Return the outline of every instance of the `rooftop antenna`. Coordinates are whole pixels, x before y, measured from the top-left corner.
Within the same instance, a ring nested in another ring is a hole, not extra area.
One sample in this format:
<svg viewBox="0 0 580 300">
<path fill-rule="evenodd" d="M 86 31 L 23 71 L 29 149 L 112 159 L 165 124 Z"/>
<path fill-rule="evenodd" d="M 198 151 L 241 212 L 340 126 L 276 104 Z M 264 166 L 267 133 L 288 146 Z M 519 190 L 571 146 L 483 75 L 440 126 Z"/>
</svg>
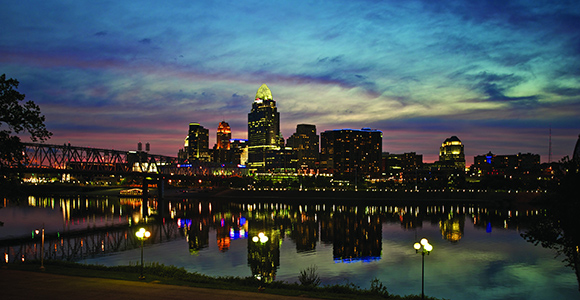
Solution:
<svg viewBox="0 0 580 300">
<path fill-rule="evenodd" d="M 549 134 L 549 152 L 548 163 L 551 163 L 552 153 L 552 134 L 551 125 L 550 123 Z"/>
</svg>

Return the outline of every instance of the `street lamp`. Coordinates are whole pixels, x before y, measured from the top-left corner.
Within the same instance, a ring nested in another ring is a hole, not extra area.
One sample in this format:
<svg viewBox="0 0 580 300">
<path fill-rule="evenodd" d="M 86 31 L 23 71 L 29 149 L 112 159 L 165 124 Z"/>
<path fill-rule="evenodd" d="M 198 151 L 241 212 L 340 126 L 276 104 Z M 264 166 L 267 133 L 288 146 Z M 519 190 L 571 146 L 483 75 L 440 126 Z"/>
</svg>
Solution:
<svg viewBox="0 0 580 300">
<path fill-rule="evenodd" d="M 138 231 L 135 233 L 138 239 L 141 240 L 141 273 L 139 279 L 140 280 L 141 280 L 145 279 L 144 272 L 143 273 L 144 268 L 143 257 L 143 248 L 144 240 L 150 237 L 151 233 L 150 232 L 145 230 L 145 228 L 140 228 L 139 231 Z"/>
<path fill-rule="evenodd" d="M 44 223 L 42 229 L 37 229 L 35 230 L 35 234 L 37 234 L 41 233 L 41 265 L 40 270 L 43 271 L 45 270 L 43 263 L 44 253 L 44 242 L 45 238 L 44 229 Z"/>
<path fill-rule="evenodd" d="M 418 254 L 421 249 L 422 257 L 422 299 L 424 299 L 424 260 L 425 254 L 426 252 L 428 256 L 433 249 L 433 246 L 430 244 L 426 238 L 422 238 L 420 242 L 421 243 L 415 243 L 413 247 Z"/>
</svg>

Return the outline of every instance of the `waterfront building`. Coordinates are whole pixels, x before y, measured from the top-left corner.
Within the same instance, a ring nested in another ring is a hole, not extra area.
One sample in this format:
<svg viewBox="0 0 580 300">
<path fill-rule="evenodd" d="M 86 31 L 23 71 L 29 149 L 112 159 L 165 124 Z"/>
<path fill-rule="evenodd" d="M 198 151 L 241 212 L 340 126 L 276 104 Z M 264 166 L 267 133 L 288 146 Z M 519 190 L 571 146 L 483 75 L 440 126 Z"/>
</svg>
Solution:
<svg viewBox="0 0 580 300">
<path fill-rule="evenodd" d="M 290 148 L 295 152 L 296 158 L 296 168 L 300 170 L 316 170 L 319 158 L 319 137 L 316 133 L 316 126 L 308 124 L 298 124 L 295 133 L 287 139 L 286 146 Z"/>
<path fill-rule="evenodd" d="M 185 150 L 187 154 L 189 161 L 209 161 L 209 130 L 205 128 L 198 123 L 190 123 L 189 128 L 188 135 L 185 141 Z"/>
<path fill-rule="evenodd" d="M 370 176 L 377 176 L 381 174 L 382 138 L 382 132 L 378 130 L 373 130 L 369 128 L 362 128 L 361 130 L 349 129 L 342 129 L 325 131 L 321 133 L 321 146 L 320 167 L 322 172 L 332 174 L 337 177 Z"/>
<path fill-rule="evenodd" d="M 513 155 L 494 155 L 491 151 L 484 155 L 479 155 L 474 157 L 474 169 L 489 174 L 503 174 L 507 171 L 514 171 L 523 172 L 537 170 L 540 168 L 540 155 L 529 153 L 524 154 L 520 153 Z"/>
<path fill-rule="evenodd" d="M 248 115 L 248 164 L 251 169 L 262 170 L 266 169 L 266 151 L 279 149 L 283 144 L 283 140 L 280 131 L 280 116 L 271 92 L 265 83 L 261 85 L 256 94 L 251 111 Z"/>
<path fill-rule="evenodd" d="M 464 146 L 457 136 L 453 136 L 446 139 L 442 144 L 440 148 L 439 165 L 446 166 L 454 167 L 460 169 L 465 170 L 465 163 Z"/>
<path fill-rule="evenodd" d="M 423 156 L 420 154 L 416 154 L 416 152 L 410 152 L 408 153 L 399 154 L 385 153 L 382 154 L 382 164 L 383 176 L 389 179 L 397 181 L 404 181 L 415 180 L 419 173 L 418 172 L 423 166 Z"/>
</svg>

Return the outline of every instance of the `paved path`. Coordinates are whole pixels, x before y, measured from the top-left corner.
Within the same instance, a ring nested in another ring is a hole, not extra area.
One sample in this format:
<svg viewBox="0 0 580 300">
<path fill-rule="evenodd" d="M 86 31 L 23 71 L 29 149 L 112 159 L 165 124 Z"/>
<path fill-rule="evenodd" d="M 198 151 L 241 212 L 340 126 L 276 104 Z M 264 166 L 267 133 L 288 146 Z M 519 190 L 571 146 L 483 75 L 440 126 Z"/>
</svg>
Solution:
<svg viewBox="0 0 580 300">
<path fill-rule="evenodd" d="M 217 300 L 244 299 L 260 300 L 279 299 L 286 300 L 309 299 L 304 297 L 294 297 L 237 291 L 207 289 L 141 282 L 98 278 L 79 277 L 3 269 L 0 268 L 0 299 L 4 300 L 15 299 L 61 299 L 105 300 L 120 299 L 127 300 L 162 299 L 166 300 L 177 299 L 213 299 Z"/>
</svg>

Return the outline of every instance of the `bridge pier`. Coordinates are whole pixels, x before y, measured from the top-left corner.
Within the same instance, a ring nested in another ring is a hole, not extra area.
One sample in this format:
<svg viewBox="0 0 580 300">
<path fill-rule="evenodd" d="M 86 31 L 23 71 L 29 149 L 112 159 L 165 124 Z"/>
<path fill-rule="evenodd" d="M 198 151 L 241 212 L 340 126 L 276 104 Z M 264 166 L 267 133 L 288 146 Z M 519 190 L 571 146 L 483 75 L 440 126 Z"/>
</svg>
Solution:
<svg viewBox="0 0 580 300">
<path fill-rule="evenodd" d="M 146 176 L 143 176 L 142 187 L 142 197 L 144 198 L 148 198 L 148 185 L 149 181 Z"/>
<path fill-rule="evenodd" d="M 160 176 L 158 179 L 157 184 L 158 194 L 158 198 L 161 199 L 162 199 L 164 195 L 164 191 L 165 179 L 163 176 Z"/>
</svg>

